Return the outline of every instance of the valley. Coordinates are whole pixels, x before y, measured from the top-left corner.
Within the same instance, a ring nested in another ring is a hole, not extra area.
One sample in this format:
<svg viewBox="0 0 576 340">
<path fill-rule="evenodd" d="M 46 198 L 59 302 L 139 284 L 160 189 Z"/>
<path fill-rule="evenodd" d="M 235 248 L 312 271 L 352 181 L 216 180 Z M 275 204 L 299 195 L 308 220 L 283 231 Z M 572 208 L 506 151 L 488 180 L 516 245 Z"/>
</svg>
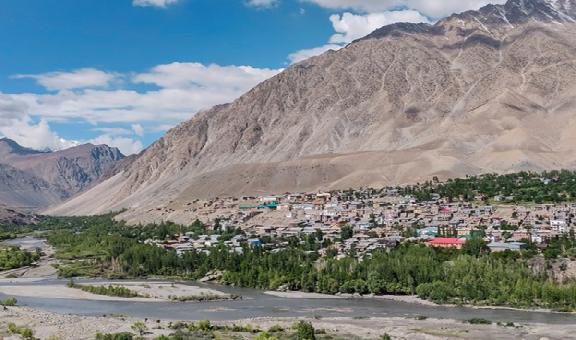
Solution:
<svg viewBox="0 0 576 340">
<path fill-rule="evenodd" d="M 408 339 L 570 339 L 576 332 L 576 24 L 576 0 L 508 0 L 449 15 L 442 8 L 472 9 L 449 2 L 297 1 L 244 1 L 233 8 L 234 17 L 208 16 L 198 2 L 173 0 L 132 0 L 124 4 L 89 2 L 81 7 L 92 15 L 106 13 L 105 20 L 68 20 L 63 41 L 35 38 L 66 51 L 70 58 L 58 57 L 52 72 L 36 73 L 41 64 L 50 63 L 50 54 L 16 72 L 8 65 L 10 86 L 0 94 L 0 339 L 194 340 L 201 339 L 289 340 Z M 311 43 L 328 42 L 323 46 L 297 51 L 281 64 L 269 60 L 305 31 Z M 250 21 L 264 18 L 270 22 L 249 41 L 242 39 Z M 334 33 L 327 41 L 315 19 L 328 12 Z M 98 37 L 68 49 L 77 32 Z M 32 45 L 28 26 L 13 36 Z M 71 10 L 43 8 L 39 12 L 48 17 Z M 42 16 L 32 16 L 45 33 L 52 35 L 51 25 L 42 24 Z M 81 66 L 70 72 L 61 71 L 60 60 Z M 191 60 L 168 63 L 174 53 L 184 53 Z M 283 46 L 259 38 L 260 34 L 272 34 Z M 124 63 L 105 56 L 109 51 L 128 60 Z M 147 44 L 137 47 L 130 44 L 144 36 Z M 30 47 L 21 62 L 35 59 Z M 207 64 L 212 59 L 243 64 Z M 102 70 L 82 65 L 102 62 Z M 125 35 L 125 28 L 147 24 Z M 271 32 L 276 23 L 286 32 Z M 260 66 L 245 66 L 255 58 Z M 219 33 L 232 29 L 234 36 Z"/>
</svg>

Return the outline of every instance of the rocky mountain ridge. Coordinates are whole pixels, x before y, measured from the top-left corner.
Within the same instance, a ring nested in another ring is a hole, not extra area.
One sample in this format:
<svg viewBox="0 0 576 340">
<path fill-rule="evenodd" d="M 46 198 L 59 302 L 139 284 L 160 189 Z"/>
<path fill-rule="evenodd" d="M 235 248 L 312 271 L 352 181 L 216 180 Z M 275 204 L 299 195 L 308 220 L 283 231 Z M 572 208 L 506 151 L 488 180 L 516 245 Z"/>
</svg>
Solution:
<svg viewBox="0 0 576 340">
<path fill-rule="evenodd" d="M 109 171 L 114 165 L 125 158 L 118 149 L 102 145 L 98 146 L 87 144 L 56 152 L 48 152 L 32 150 L 21 146 L 11 139 L 0 139 L 0 203 L 10 206 L 31 209 L 41 208 L 61 202 L 86 189 L 103 179 L 115 175 Z"/>
<path fill-rule="evenodd" d="M 106 212 L 112 210 L 129 209 L 122 217 L 132 221 L 156 221 L 175 217 L 156 214 L 158 206 L 169 206 L 182 220 L 186 220 L 186 203 L 195 198 L 235 195 L 254 195 L 290 191 L 307 191 L 416 182 L 438 176 L 443 178 L 477 173 L 576 167 L 576 123 L 572 123 L 576 106 L 576 11 L 575 0 L 511 0 L 504 5 L 489 5 L 479 10 L 453 15 L 435 24 L 396 24 L 384 27 L 338 51 L 331 51 L 289 67 L 282 73 L 262 83 L 232 103 L 218 106 L 197 115 L 173 129 L 139 156 L 121 173 L 50 212 L 58 214 Z"/>
</svg>

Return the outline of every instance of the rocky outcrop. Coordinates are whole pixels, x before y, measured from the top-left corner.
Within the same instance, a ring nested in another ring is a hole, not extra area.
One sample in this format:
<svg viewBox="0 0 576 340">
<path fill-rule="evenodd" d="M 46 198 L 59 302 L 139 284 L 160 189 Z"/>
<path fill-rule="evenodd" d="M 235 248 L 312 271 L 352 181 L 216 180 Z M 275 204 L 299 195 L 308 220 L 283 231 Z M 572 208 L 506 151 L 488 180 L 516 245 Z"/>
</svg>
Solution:
<svg viewBox="0 0 576 340">
<path fill-rule="evenodd" d="M 397 24 L 384 27 L 338 51 L 332 51 L 289 67 L 283 72 L 259 85 L 232 103 L 215 107 L 174 128 L 145 151 L 121 173 L 50 212 L 58 214 L 92 213 L 129 209 L 122 217 L 132 221 L 154 220 L 154 207 L 170 204 L 175 211 L 192 199 L 219 196 L 319 190 L 416 182 L 436 176 L 443 178 L 468 174 L 573 167 L 576 163 L 576 121 L 573 116 L 576 109 L 576 9 L 574 0 L 510 0 L 507 4 L 454 15 L 435 24 Z"/>
<path fill-rule="evenodd" d="M 96 146 L 88 144 L 56 152 L 41 152 L 25 148 L 8 139 L 0 139 L 0 203 L 15 207 L 19 207 L 31 209 L 40 208 L 59 203 L 113 175 L 120 170 L 116 166 L 124 157 L 118 149 L 109 147 L 104 145 Z M 112 168 L 117 171 L 111 172 Z"/>
<path fill-rule="evenodd" d="M 29 213 L 25 213 L 2 205 L 0 205 L 0 225 L 28 225 L 37 223 L 39 221 L 38 217 L 34 215 Z"/>
</svg>

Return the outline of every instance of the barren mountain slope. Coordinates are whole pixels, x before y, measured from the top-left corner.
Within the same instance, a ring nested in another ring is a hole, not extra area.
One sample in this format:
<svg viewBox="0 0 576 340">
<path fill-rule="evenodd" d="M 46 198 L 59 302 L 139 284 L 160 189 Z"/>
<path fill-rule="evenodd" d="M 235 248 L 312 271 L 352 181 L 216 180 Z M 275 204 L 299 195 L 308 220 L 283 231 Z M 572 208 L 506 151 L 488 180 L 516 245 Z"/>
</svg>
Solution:
<svg viewBox="0 0 576 340">
<path fill-rule="evenodd" d="M 0 202 L 10 206 L 30 208 L 46 207 L 50 205 L 58 203 L 116 173 L 109 173 L 125 157 L 115 148 L 111 148 L 103 145 L 97 146 L 87 144 L 56 152 L 41 152 L 25 148 L 8 139 L 0 139 Z"/>
<path fill-rule="evenodd" d="M 336 52 L 332 51 L 292 66 L 282 73 L 264 82 L 234 102 L 203 112 L 172 130 L 147 150 L 123 172 L 52 211 L 58 214 L 87 214 L 130 208 L 123 217 L 133 220 L 144 220 L 153 208 L 171 202 L 176 204 L 198 197 L 312 190 L 412 182 L 436 175 L 444 177 L 485 172 L 574 167 L 575 163 L 576 57 L 576 0 L 510 0 L 506 5 L 492 6 L 449 17 L 432 26 L 424 24 L 397 24 L 384 27 Z"/>
<path fill-rule="evenodd" d="M 21 212 L 0 204 L 0 225 L 25 225 L 34 224 L 40 221 L 38 217 L 32 214 Z"/>
</svg>

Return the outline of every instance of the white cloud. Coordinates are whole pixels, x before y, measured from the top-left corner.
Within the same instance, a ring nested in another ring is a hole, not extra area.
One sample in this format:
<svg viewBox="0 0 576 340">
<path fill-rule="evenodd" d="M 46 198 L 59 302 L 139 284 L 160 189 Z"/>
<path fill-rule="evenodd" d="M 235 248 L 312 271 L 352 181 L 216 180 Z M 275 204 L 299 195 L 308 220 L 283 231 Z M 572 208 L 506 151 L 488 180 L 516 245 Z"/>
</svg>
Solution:
<svg viewBox="0 0 576 340">
<path fill-rule="evenodd" d="M 330 43 L 337 44 L 349 43 L 355 40 L 365 36 L 377 29 L 390 24 L 401 22 L 418 23 L 425 22 L 429 22 L 429 19 L 418 12 L 413 10 L 403 10 L 399 11 L 390 11 L 378 13 L 373 13 L 365 15 L 358 15 L 350 13 L 345 13 L 340 15 L 336 14 L 329 17 L 336 32 L 330 39 Z"/>
<path fill-rule="evenodd" d="M 329 50 L 337 50 L 343 47 L 347 44 L 355 40 L 367 35 L 377 29 L 387 25 L 399 22 L 409 22 L 414 23 L 425 22 L 429 22 L 429 19 L 418 12 L 413 10 L 398 10 L 396 11 L 390 11 L 366 14 L 362 15 L 349 13 L 337 14 L 331 15 L 330 18 L 335 34 L 330 38 L 328 43 L 318 47 L 296 51 L 288 56 L 289 63 L 296 63 L 321 54 Z"/>
<path fill-rule="evenodd" d="M 0 94 L 0 133 L 14 139 L 25 146 L 42 149 L 47 147 L 54 150 L 63 148 L 71 144 L 49 129 L 48 121 L 59 121 L 63 122 L 86 121 L 96 125 L 93 130 L 103 133 L 94 142 L 109 142 L 116 146 L 121 146 L 123 152 L 128 153 L 142 149 L 142 143 L 137 140 L 147 132 L 155 132 L 163 131 L 190 117 L 196 112 L 220 104 L 232 101 L 259 83 L 282 71 L 271 69 L 260 69 L 248 66 L 231 66 L 205 65 L 197 63 L 174 63 L 155 67 L 146 72 L 130 76 L 115 73 L 113 79 L 122 78 L 127 80 L 121 84 L 129 89 L 94 88 L 112 81 L 105 78 L 88 80 L 84 77 L 76 77 L 70 76 L 85 72 L 49 73 L 29 76 L 42 83 L 46 88 L 59 90 L 53 93 L 36 93 Z M 156 85 L 157 89 L 142 91 L 133 90 L 128 87 L 142 83 Z M 40 123 L 34 123 L 31 117 L 40 117 Z M 95 70 L 91 74 L 112 74 Z"/>
<path fill-rule="evenodd" d="M 290 63 L 296 63 L 307 59 L 324 53 L 330 50 L 338 50 L 344 46 L 337 44 L 327 44 L 322 46 L 313 48 L 300 50 L 290 54 L 288 57 Z"/>
<path fill-rule="evenodd" d="M 29 116 L 26 116 L 21 119 L 12 120 L 7 124 L 0 125 L 0 135 L 11 139 L 23 146 L 39 150 L 49 149 L 52 150 L 59 150 L 71 147 L 79 144 L 78 142 L 66 140 L 61 137 L 50 129 L 48 122 L 45 119 L 35 124 Z"/>
<path fill-rule="evenodd" d="M 174 63 L 155 67 L 148 72 L 133 76 L 132 83 L 144 83 L 156 85 L 158 89 L 140 92 L 135 90 L 117 89 L 119 90 L 83 89 L 73 91 L 63 90 L 56 93 L 41 94 L 27 93 L 5 95 L 13 103 L 19 103 L 19 109 L 31 114 L 40 116 L 50 120 L 61 120 L 80 119 L 94 123 L 133 123 L 152 122 L 160 124 L 172 124 L 188 118 L 195 112 L 220 104 L 232 101 L 259 83 L 282 71 L 270 69 L 260 69 L 247 66 L 233 66 L 205 65 L 194 63 Z M 2 106 L 0 101 L 0 111 Z"/>
<path fill-rule="evenodd" d="M 93 139 L 87 142 L 97 145 L 105 144 L 109 146 L 118 148 L 124 155 L 130 155 L 139 153 L 143 149 L 143 145 L 141 141 L 126 137 L 116 137 L 109 135 L 105 134 Z"/>
<path fill-rule="evenodd" d="M 217 87 L 219 90 L 234 91 L 245 91 L 262 81 L 277 74 L 280 70 L 255 68 L 248 66 L 222 66 L 213 64 L 209 65 L 205 65 L 198 63 L 171 63 L 157 66 L 147 73 L 137 75 L 132 79 L 136 83 L 147 83 L 156 85 L 163 88 L 179 89 L 208 88 L 213 88 Z"/>
<path fill-rule="evenodd" d="M 507 0 L 303 0 L 308 2 L 313 3 L 325 8 L 339 10 L 352 10 L 364 13 L 372 13 L 386 11 L 401 8 L 413 9 L 429 17 L 438 18 L 446 16 L 456 12 L 461 12 L 466 10 L 477 9 L 490 3 L 499 4 L 505 3 Z"/>
<path fill-rule="evenodd" d="M 133 4 L 134 6 L 145 7 L 154 7 L 165 8 L 170 5 L 175 4 L 179 1 L 177 0 L 133 0 Z"/>
<path fill-rule="evenodd" d="M 279 0 L 247 0 L 246 4 L 249 6 L 253 7 L 268 8 L 272 7 L 278 4 Z"/>
<path fill-rule="evenodd" d="M 101 132 L 104 134 L 112 136 L 129 136 L 134 134 L 134 131 L 130 129 L 119 127 L 98 127 L 91 130 Z"/>
<path fill-rule="evenodd" d="M 133 132 L 138 136 L 143 136 L 145 131 L 142 125 L 140 124 L 132 124 L 131 127 Z"/>
<path fill-rule="evenodd" d="M 92 88 L 107 87 L 110 83 L 118 78 L 118 75 L 91 68 L 86 68 L 68 72 L 52 72 L 43 74 L 27 75 L 23 74 L 12 76 L 16 79 L 23 79 L 28 78 L 36 80 L 37 83 L 49 90 L 69 90 L 87 88 Z"/>
</svg>

